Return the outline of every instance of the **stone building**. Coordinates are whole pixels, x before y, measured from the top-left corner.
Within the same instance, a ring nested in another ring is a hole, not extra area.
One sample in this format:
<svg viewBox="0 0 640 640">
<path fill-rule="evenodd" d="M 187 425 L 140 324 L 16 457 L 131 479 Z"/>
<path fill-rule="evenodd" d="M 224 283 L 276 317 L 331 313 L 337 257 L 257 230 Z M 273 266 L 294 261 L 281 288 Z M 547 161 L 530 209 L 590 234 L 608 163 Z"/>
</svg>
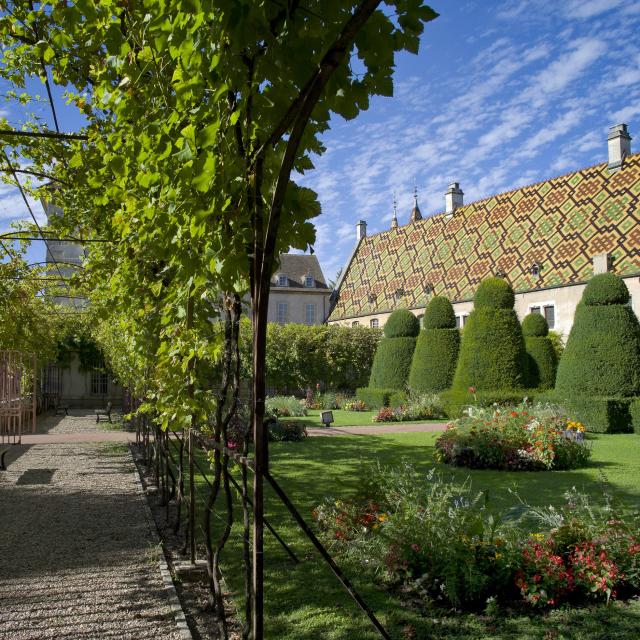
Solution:
<svg viewBox="0 0 640 640">
<path fill-rule="evenodd" d="M 281 254 L 279 258 L 279 266 L 272 278 L 268 311 L 268 321 L 282 324 L 289 323 L 297 323 L 310 325 L 323 324 L 328 317 L 331 290 L 327 285 L 318 260 L 315 255 L 289 254 Z"/>
<path fill-rule="evenodd" d="M 73 408 L 103 408 L 109 400 L 115 406 L 122 405 L 123 389 L 114 382 L 106 368 L 103 360 L 82 366 L 78 354 L 74 354 L 68 367 L 62 367 L 52 363 L 42 369 L 40 387 L 43 407 L 47 408 L 61 404 L 68 405 Z M 46 257 L 48 276 L 52 278 L 69 278 L 81 268 L 85 250 L 81 244 L 65 240 L 54 240 L 48 239 Z M 71 311 L 75 310 L 81 313 L 87 303 L 86 299 L 69 295 L 63 284 L 57 284 L 48 292 L 52 301 Z M 43 199 L 42 204 L 48 219 L 62 215 L 62 210 Z"/>
<path fill-rule="evenodd" d="M 462 327 L 473 306 L 473 295 L 479 283 L 486 277 L 498 275 L 508 279 L 516 293 L 516 310 L 520 318 L 532 311 L 544 314 L 551 328 L 566 337 L 572 325 L 575 310 L 587 281 L 596 273 L 611 271 L 623 277 L 630 291 L 635 312 L 640 314 L 640 154 L 632 155 L 627 124 L 612 126 L 608 137 L 608 162 L 466 204 L 459 183 L 452 182 L 445 194 L 444 212 L 423 218 L 416 203 L 408 224 L 399 227 L 394 219 L 389 230 L 370 236 L 366 232 L 366 220 L 357 223 L 357 243 L 334 293 L 328 322 L 346 325 L 383 326 L 389 314 L 399 307 L 409 308 L 419 318 L 432 295 L 445 295 L 453 303 L 458 325 Z"/>
</svg>

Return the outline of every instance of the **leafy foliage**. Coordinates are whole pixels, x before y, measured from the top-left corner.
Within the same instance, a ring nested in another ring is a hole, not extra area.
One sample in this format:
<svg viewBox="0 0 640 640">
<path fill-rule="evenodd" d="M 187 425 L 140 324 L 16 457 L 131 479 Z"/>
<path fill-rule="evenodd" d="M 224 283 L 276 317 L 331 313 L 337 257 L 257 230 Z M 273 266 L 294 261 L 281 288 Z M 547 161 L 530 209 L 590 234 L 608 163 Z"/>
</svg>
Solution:
<svg viewBox="0 0 640 640">
<path fill-rule="evenodd" d="M 424 329 L 451 329 L 456 327 L 455 320 L 455 313 L 449 299 L 444 296 L 434 296 L 430 301 L 426 307 L 423 319 L 423 325 Z"/>
<path fill-rule="evenodd" d="M 521 326 L 513 309 L 514 297 L 512 288 L 502 278 L 490 278 L 482 282 L 476 293 L 474 309 L 468 317 L 462 337 L 459 357 L 452 387 L 459 390 L 466 390 L 471 386 L 480 391 L 503 390 L 516 390 L 524 386 L 526 379 L 527 356 Z"/>
<path fill-rule="evenodd" d="M 411 390 L 417 392 L 435 392 L 448 389 L 451 385 L 456 368 L 460 344 L 460 332 L 455 327 L 455 317 L 452 306 L 447 298 L 438 296 L 433 298 L 428 305 L 425 311 L 424 329 L 419 334 L 412 361 L 408 384 Z"/>
<path fill-rule="evenodd" d="M 513 290 L 507 281 L 502 278 L 496 277 L 491 277 L 483 280 L 476 291 L 474 298 L 474 308 L 489 307 L 499 309 L 512 309 L 515 302 L 515 295 Z"/>
<path fill-rule="evenodd" d="M 407 401 L 407 396 L 405 392 L 394 389 L 385 389 L 366 387 L 356 389 L 356 398 L 361 401 L 370 409 L 376 409 L 382 407 L 398 407 Z"/>
<path fill-rule="evenodd" d="M 549 330 L 547 322 L 544 316 L 539 313 L 528 313 L 522 321 L 522 331 L 525 338 L 532 337 L 545 337 L 549 334 Z"/>
<path fill-rule="evenodd" d="M 410 337 L 417 337 L 420 330 L 420 323 L 416 316 L 407 309 L 398 309 L 391 313 L 385 324 L 383 329 L 385 338 Z"/>
<path fill-rule="evenodd" d="M 407 384 L 414 350 L 416 345 L 416 337 L 384 337 L 380 342 L 376 351 L 371 371 L 369 386 L 375 389 L 391 389 L 404 390 Z"/>
<path fill-rule="evenodd" d="M 628 291 L 623 281 L 612 274 L 601 274 L 609 277 L 596 276 L 590 281 L 576 310 L 574 321 L 566 346 L 558 367 L 556 387 L 559 394 L 569 398 L 578 396 L 591 397 L 630 397 L 640 395 L 640 325 L 633 311 L 622 300 L 628 300 Z"/>
</svg>

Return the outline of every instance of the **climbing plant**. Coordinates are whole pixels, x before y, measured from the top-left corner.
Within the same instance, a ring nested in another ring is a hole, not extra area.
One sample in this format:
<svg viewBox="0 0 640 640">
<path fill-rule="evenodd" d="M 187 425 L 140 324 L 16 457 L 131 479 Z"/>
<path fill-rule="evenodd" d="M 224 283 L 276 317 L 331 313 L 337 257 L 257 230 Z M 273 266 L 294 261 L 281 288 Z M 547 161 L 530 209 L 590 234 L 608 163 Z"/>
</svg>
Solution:
<svg viewBox="0 0 640 640">
<path fill-rule="evenodd" d="M 4 59 L 0 74 L 20 91 L 30 75 L 66 87 L 68 103 L 76 108 L 82 124 L 76 138 L 54 134 L 37 138 L 4 136 L 14 144 L 11 159 L 27 158 L 35 169 L 62 187 L 43 193 L 65 212 L 56 222 L 58 230 L 82 238 L 90 249 L 83 282 L 94 306 L 96 334 L 111 366 L 124 377 L 127 363 L 140 378 L 130 381 L 150 399 L 157 419 L 165 429 L 199 428 L 217 442 L 226 442 L 226 430 L 237 409 L 239 383 L 238 322 L 245 294 L 252 306 L 252 419 L 254 439 L 254 474 L 253 582 L 246 605 L 255 604 L 252 636 L 262 638 L 262 483 L 267 461 L 263 426 L 267 304 L 275 256 L 291 248 L 306 249 L 316 240 L 311 220 L 321 212 L 315 193 L 291 181 L 292 172 L 305 173 L 313 168 L 311 155 L 323 153 L 321 138 L 335 113 L 349 120 L 368 107 L 371 94 L 392 96 L 396 51 L 417 52 L 423 25 L 437 14 L 417 0 L 307 0 L 255 2 L 251 0 L 86 0 L 82 2 L 7 3 L 11 9 L 0 17 L 0 36 Z M 208 551 L 212 603 L 217 609 L 226 638 L 218 562 L 231 526 L 227 454 L 217 447 L 211 452 L 214 488 L 206 506 L 205 529 L 210 525 L 210 512 L 220 487 L 227 497 L 227 523 L 221 536 Z M 41 122 L 36 116 L 23 126 L 29 131 L 41 130 Z M 202 371 L 216 371 L 214 383 Z M 6 119 L 0 129 L 11 129 Z"/>
</svg>

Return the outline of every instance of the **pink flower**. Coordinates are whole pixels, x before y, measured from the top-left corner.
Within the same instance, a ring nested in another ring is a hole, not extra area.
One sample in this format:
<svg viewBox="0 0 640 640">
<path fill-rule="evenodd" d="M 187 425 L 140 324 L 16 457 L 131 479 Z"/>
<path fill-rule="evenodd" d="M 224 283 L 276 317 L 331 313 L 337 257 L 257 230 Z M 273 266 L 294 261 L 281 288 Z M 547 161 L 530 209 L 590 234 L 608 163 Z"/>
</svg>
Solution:
<svg viewBox="0 0 640 640">
<path fill-rule="evenodd" d="M 474 394 L 475 394 L 477 390 L 475 386 L 470 386 L 468 389 L 469 393 Z"/>
<path fill-rule="evenodd" d="M 421 548 L 420 547 L 418 544 L 414 543 L 411 545 L 411 549 L 415 552 L 419 552 Z"/>
</svg>

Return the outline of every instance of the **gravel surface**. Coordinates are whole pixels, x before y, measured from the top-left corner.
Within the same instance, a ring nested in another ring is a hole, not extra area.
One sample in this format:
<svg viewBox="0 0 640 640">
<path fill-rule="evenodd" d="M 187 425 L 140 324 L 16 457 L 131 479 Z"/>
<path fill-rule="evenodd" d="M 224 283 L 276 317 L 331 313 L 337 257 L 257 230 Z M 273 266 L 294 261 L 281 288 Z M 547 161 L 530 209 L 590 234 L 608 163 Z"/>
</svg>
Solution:
<svg viewBox="0 0 640 640">
<path fill-rule="evenodd" d="M 104 433 L 105 428 L 113 426 L 103 420 L 97 424 L 94 411 L 80 410 L 74 410 L 72 409 L 69 416 L 61 415 L 42 415 L 38 417 L 37 424 L 37 433 L 61 434 L 92 433 Z"/>
<path fill-rule="evenodd" d="M 67 443 L 14 447 L 8 470 L 0 473 L 0 639 L 12 640 L 57 638 L 62 640 L 112 638 L 137 640 L 158 638 L 176 640 L 180 637 L 169 608 L 157 564 L 159 549 L 154 546 L 143 508 L 144 497 L 138 492 L 130 454 L 124 445 Z M 74 416 L 56 422 L 55 429 L 78 429 L 82 420 Z"/>
</svg>

